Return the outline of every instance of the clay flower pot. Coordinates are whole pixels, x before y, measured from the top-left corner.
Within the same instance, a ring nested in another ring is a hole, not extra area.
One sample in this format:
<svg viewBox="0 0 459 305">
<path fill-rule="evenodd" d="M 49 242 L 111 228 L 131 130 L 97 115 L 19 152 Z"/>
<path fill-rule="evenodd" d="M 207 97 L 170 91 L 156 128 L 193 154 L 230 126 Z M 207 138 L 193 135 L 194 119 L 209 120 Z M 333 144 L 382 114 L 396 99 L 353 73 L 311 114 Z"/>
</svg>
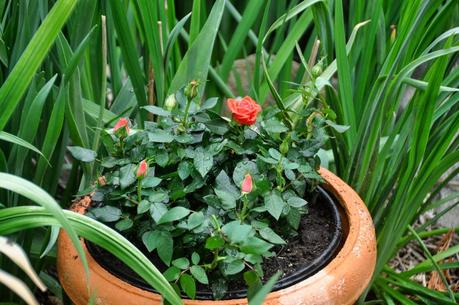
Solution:
<svg viewBox="0 0 459 305">
<path fill-rule="evenodd" d="M 321 169 L 320 173 L 327 183 L 323 187 L 334 195 L 342 206 L 345 236 L 343 245 L 335 257 L 322 269 L 312 276 L 287 288 L 270 293 L 265 300 L 265 305 L 295 305 L 303 304 L 326 305 L 344 305 L 353 304 L 367 286 L 372 277 L 376 260 L 376 244 L 374 228 L 371 217 L 365 205 L 355 191 L 334 174 L 325 169 Z M 162 305 L 162 299 L 160 295 L 133 286 L 116 277 L 99 265 L 87 251 L 84 241 L 82 244 L 86 252 L 91 273 L 90 280 L 90 287 L 96 294 L 95 304 L 114 305 Z M 61 233 L 58 243 L 57 268 L 61 284 L 73 302 L 77 305 L 87 305 L 89 300 L 83 267 L 66 233 Z M 235 299 L 214 301 L 208 300 L 187 300 L 183 304 L 190 305 L 242 305 L 247 304 L 247 299 Z M 74 211 L 84 213 L 89 203 L 87 206 L 74 206 Z"/>
</svg>

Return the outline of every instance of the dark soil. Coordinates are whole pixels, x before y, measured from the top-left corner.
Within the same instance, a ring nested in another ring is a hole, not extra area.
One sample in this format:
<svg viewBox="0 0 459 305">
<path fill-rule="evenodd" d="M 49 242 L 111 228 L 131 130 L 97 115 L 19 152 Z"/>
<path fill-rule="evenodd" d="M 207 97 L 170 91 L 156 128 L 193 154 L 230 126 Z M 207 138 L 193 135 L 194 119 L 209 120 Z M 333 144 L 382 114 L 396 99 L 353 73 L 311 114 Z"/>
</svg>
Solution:
<svg viewBox="0 0 459 305">
<path fill-rule="evenodd" d="M 332 218 L 331 213 L 328 209 L 324 209 L 322 205 L 318 202 L 309 206 L 308 214 L 303 217 L 301 221 L 299 236 L 288 241 L 288 244 L 275 249 L 276 255 L 264 261 L 263 266 L 266 278 L 272 277 L 277 271 L 281 271 L 283 276 L 290 274 L 299 269 L 309 264 L 322 254 L 330 243 L 336 226 Z"/>
<path fill-rule="evenodd" d="M 274 248 L 275 256 L 264 260 L 263 267 L 266 281 L 279 270 L 282 275 L 278 282 L 290 276 L 300 269 L 305 268 L 322 255 L 329 245 L 333 238 L 336 229 L 336 225 L 333 219 L 332 212 L 319 195 L 317 201 L 310 202 L 308 206 L 308 214 L 304 215 L 301 221 L 300 230 L 298 235 L 288 240 L 286 245 Z M 136 274 L 136 273 L 108 252 L 88 242 L 89 250 L 98 262 L 116 275 L 122 274 L 125 275 L 127 281 L 142 288 L 149 287 Z M 159 260 L 157 256 L 150 253 L 144 253 L 160 271 L 164 271 L 168 268 Z M 242 281 L 233 281 L 229 283 L 229 291 L 235 291 L 247 289 Z M 198 284 L 198 291 L 204 292 L 210 292 L 210 288 L 204 285 Z M 136 245 L 140 249 L 144 249 L 144 245 Z M 327 261 L 321 263 L 325 264 Z"/>
</svg>

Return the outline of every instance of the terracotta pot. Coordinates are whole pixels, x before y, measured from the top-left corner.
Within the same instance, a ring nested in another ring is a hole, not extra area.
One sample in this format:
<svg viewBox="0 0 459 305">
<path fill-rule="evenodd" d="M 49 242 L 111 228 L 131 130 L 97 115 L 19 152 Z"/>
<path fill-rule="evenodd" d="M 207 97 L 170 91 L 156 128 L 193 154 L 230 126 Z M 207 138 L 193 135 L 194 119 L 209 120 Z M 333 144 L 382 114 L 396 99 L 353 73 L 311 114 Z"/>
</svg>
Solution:
<svg viewBox="0 0 459 305">
<path fill-rule="evenodd" d="M 371 217 L 364 203 L 353 189 L 332 173 L 325 169 L 319 170 L 326 183 L 324 187 L 338 199 L 343 209 L 343 221 L 346 234 L 343 246 L 333 260 L 321 270 L 312 276 L 290 287 L 270 293 L 265 300 L 265 305 L 346 305 L 354 303 L 369 283 L 374 270 L 376 259 L 376 244 L 374 228 Z M 115 305 L 149 305 L 162 304 L 162 299 L 160 295 L 133 286 L 119 279 L 100 266 L 91 256 L 82 241 L 82 245 L 86 252 L 91 273 L 90 280 L 90 287 L 97 296 L 94 304 Z M 77 305 L 87 305 L 89 300 L 84 271 L 81 262 L 67 235 L 61 231 L 58 243 L 57 267 L 60 282 L 70 298 Z M 185 305 L 242 305 L 247 304 L 247 299 L 233 299 L 216 301 L 192 300 L 184 300 Z M 89 204 L 89 202 L 73 206 L 74 211 L 84 213 Z"/>
</svg>

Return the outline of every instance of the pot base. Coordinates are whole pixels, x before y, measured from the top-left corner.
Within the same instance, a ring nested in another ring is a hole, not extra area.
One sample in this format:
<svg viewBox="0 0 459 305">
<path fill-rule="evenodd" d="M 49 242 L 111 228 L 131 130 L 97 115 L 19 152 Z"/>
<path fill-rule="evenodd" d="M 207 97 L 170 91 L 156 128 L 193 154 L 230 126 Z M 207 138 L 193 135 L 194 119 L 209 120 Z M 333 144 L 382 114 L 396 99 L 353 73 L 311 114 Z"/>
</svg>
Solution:
<svg viewBox="0 0 459 305">
<path fill-rule="evenodd" d="M 326 183 L 324 187 L 336 197 L 342 206 L 345 217 L 343 223 L 347 223 L 345 229 L 348 233 L 342 247 L 334 259 L 316 274 L 302 281 L 287 288 L 268 294 L 264 305 L 300 305 L 304 304 L 325 305 L 349 305 L 355 302 L 371 280 L 376 260 L 376 243 L 373 223 L 366 207 L 355 191 L 346 184 L 339 178 L 327 170 L 321 168 L 320 172 Z M 162 299 L 160 295 L 133 286 L 117 278 L 100 266 L 88 252 L 83 242 L 91 272 L 89 287 L 92 293 L 96 293 L 95 304 L 114 305 L 162 305 Z M 77 305 L 86 305 L 89 299 L 83 266 L 67 235 L 61 231 L 58 243 L 58 273 L 61 284 L 73 302 Z M 247 305 L 247 299 L 237 299 L 213 301 L 209 300 L 184 300 L 184 305 Z M 89 204 L 85 208 L 84 204 L 74 207 L 74 211 L 84 213 Z"/>
</svg>

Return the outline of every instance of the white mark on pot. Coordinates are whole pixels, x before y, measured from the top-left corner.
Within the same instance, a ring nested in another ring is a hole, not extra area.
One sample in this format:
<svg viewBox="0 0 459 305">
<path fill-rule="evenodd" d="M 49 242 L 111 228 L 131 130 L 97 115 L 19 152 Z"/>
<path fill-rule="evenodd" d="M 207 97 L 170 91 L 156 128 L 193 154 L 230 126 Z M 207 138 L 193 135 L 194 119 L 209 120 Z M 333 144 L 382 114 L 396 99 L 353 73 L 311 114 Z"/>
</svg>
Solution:
<svg viewBox="0 0 459 305">
<path fill-rule="evenodd" d="M 359 241 L 355 246 L 353 249 L 353 253 L 356 257 L 360 257 L 361 255 L 361 245 L 360 247 L 361 242 Z"/>
<path fill-rule="evenodd" d="M 345 289 L 345 279 L 343 278 L 341 278 L 336 284 L 331 287 L 331 289 L 335 295 L 341 295 Z"/>
<path fill-rule="evenodd" d="M 106 303 L 102 298 L 98 297 L 97 296 L 94 300 L 94 303 L 97 305 L 105 305 Z"/>
</svg>

